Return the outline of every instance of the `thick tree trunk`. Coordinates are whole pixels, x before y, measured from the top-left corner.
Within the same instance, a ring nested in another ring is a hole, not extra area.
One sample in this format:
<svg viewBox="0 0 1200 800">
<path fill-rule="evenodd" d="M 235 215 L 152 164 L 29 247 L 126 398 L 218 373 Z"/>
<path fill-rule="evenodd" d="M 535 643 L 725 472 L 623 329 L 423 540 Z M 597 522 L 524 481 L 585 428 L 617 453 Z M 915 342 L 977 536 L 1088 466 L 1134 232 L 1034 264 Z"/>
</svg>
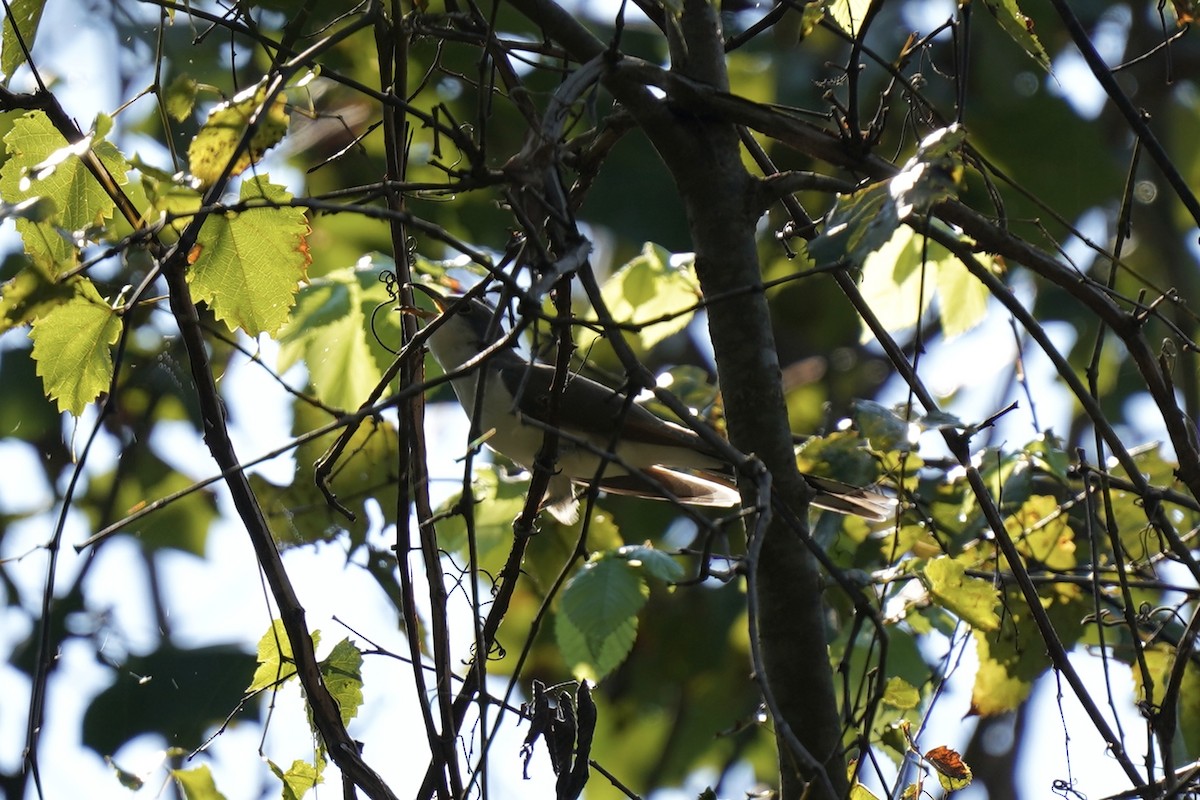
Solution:
<svg viewBox="0 0 1200 800">
<path fill-rule="evenodd" d="M 757 180 L 744 169 L 736 127 L 726 120 L 677 114 L 667 101 L 657 99 L 618 66 L 606 73 L 605 85 L 636 118 L 666 164 L 679 189 L 689 222 L 698 276 L 706 297 L 722 299 L 709 307 L 709 322 L 731 441 L 740 451 L 757 455 L 771 474 L 775 493 L 793 510 L 800 511 L 808 491 L 796 467 L 768 306 L 763 292 L 734 292 L 761 285 L 755 231 L 759 214 Z M 846 795 L 847 785 L 835 691 L 824 632 L 820 577 L 814 560 L 795 530 L 774 517 L 767 527 L 755 573 L 759 639 L 764 675 L 759 676 L 773 695 L 783 798 L 799 798 L 810 781 L 809 798 L 832 798 Z M 672 42 L 672 71 L 720 90 L 729 89 L 717 10 L 705 0 L 687 0 Z M 605 47 L 556 4 L 542 0 L 511 1 L 580 62 L 601 56 Z"/>
</svg>

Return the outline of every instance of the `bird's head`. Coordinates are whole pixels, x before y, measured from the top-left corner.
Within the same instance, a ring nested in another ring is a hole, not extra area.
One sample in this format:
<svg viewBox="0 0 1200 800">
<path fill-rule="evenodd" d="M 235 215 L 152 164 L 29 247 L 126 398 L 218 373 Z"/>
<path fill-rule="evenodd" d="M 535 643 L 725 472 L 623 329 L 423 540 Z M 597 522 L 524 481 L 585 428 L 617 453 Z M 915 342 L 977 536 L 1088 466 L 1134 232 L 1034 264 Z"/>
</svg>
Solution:
<svg viewBox="0 0 1200 800">
<path fill-rule="evenodd" d="M 498 318 L 496 309 L 479 299 L 457 295 L 446 296 L 427 286 L 413 283 L 413 288 L 420 291 L 431 299 L 438 311 L 434 312 L 414 307 L 402 307 L 401 311 L 425 319 L 438 326 L 428 340 L 429 347 L 437 361 L 448 371 L 456 368 L 473 358 L 504 337 L 505 332 Z"/>
</svg>

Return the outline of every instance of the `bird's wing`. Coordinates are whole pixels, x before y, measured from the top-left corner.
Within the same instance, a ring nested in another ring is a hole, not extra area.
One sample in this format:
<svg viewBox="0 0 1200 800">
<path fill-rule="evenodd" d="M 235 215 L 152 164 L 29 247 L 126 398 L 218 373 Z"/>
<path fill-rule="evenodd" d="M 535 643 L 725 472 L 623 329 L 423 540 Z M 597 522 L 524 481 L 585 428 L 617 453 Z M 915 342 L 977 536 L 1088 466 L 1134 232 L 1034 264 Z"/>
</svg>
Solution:
<svg viewBox="0 0 1200 800">
<path fill-rule="evenodd" d="M 575 374 L 567 381 L 559 408 L 584 408 L 599 409 L 598 413 L 577 414 L 572 424 L 581 434 L 589 436 L 606 445 L 612 436 L 614 423 L 623 417 L 621 435 L 654 446 L 683 448 L 716 459 L 715 455 L 698 435 L 685 427 L 663 420 L 637 403 L 627 404 L 625 395 L 594 380 Z M 518 407 L 522 414 L 543 423 L 548 421 L 554 367 L 547 364 L 523 362 L 501 367 L 501 377 L 510 393 L 518 399 Z"/>
<path fill-rule="evenodd" d="M 600 488 L 612 494 L 629 495 L 650 499 L 668 500 L 672 498 L 691 505 L 714 507 L 732 507 L 740 504 L 740 496 L 734 484 L 720 476 L 707 473 L 703 476 L 679 471 L 660 466 L 643 469 L 640 474 L 629 474 L 602 478 Z"/>
<path fill-rule="evenodd" d="M 816 507 L 843 514 L 853 515 L 876 521 L 883 521 L 895 516 L 897 501 L 893 498 L 875 491 L 830 479 L 804 474 L 805 481 L 815 490 L 816 494 L 810 503 Z"/>
</svg>

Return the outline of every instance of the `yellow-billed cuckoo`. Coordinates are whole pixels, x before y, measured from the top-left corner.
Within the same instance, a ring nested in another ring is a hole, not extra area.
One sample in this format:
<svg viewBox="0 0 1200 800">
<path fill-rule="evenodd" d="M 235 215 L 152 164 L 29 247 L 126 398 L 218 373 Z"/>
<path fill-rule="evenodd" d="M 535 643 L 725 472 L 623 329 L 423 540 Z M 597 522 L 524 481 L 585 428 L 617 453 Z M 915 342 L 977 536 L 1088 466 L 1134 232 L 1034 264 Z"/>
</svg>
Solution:
<svg viewBox="0 0 1200 800">
<path fill-rule="evenodd" d="M 558 403 L 558 428 L 564 435 L 559 439 L 557 463 L 543 505 L 558 520 L 568 525 L 579 516 L 575 485 L 592 483 L 605 465 L 598 487 L 608 492 L 661 500 L 672 499 L 697 506 L 730 507 L 738 505 L 741 499 L 733 481 L 722 472 L 731 466 L 711 451 L 694 431 L 662 419 L 610 387 L 579 375 L 570 375 Z M 524 358 L 513 343 L 496 348 L 479 364 L 452 380 L 453 389 L 469 416 L 476 407 L 480 375 L 484 376 L 478 428 L 485 434 L 487 445 L 521 466 L 531 468 L 542 445 L 550 416 L 553 366 Z M 429 350 L 446 372 L 455 371 L 501 341 L 506 334 L 497 323 L 496 309 L 475 298 L 445 297 L 423 285 L 413 285 L 431 297 L 441 315 L 451 312 L 428 339 Z M 826 479 L 804 476 L 816 493 L 811 503 L 819 508 L 879 520 L 893 514 L 894 500 L 875 492 Z M 434 316 L 415 308 L 404 310 L 423 316 Z M 616 460 L 604 455 L 615 452 Z"/>
</svg>

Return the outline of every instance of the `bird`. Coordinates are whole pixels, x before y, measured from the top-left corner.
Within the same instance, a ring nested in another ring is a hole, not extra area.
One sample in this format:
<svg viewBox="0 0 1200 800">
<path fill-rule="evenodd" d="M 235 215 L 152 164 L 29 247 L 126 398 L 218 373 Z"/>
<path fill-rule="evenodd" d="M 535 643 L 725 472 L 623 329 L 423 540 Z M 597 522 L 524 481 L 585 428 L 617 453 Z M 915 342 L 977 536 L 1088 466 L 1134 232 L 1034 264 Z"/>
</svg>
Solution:
<svg viewBox="0 0 1200 800">
<path fill-rule="evenodd" d="M 558 456 L 542 507 L 562 524 L 573 524 L 578 518 L 578 487 L 592 484 L 609 493 L 719 508 L 738 507 L 741 499 L 728 462 L 711 449 L 695 431 L 662 418 L 637 403 L 628 403 L 623 392 L 574 372 L 568 378 L 557 404 Z M 452 374 L 451 386 L 468 416 L 473 415 L 483 378 L 478 425 L 489 447 L 527 470 L 533 466 L 549 426 L 555 366 L 523 356 L 501 327 L 496 309 L 479 298 L 444 294 L 416 282 L 412 286 L 428 295 L 437 309 L 436 315 L 414 306 L 401 309 L 437 323 L 426 344 L 443 371 Z M 805 475 L 815 494 L 811 503 L 820 508 L 881 521 L 893 512 L 894 500 L 880 493 L 827 479 Z M 487 357 L 465 370 L 459 370 L 487 351 Z"/>
</svg>

